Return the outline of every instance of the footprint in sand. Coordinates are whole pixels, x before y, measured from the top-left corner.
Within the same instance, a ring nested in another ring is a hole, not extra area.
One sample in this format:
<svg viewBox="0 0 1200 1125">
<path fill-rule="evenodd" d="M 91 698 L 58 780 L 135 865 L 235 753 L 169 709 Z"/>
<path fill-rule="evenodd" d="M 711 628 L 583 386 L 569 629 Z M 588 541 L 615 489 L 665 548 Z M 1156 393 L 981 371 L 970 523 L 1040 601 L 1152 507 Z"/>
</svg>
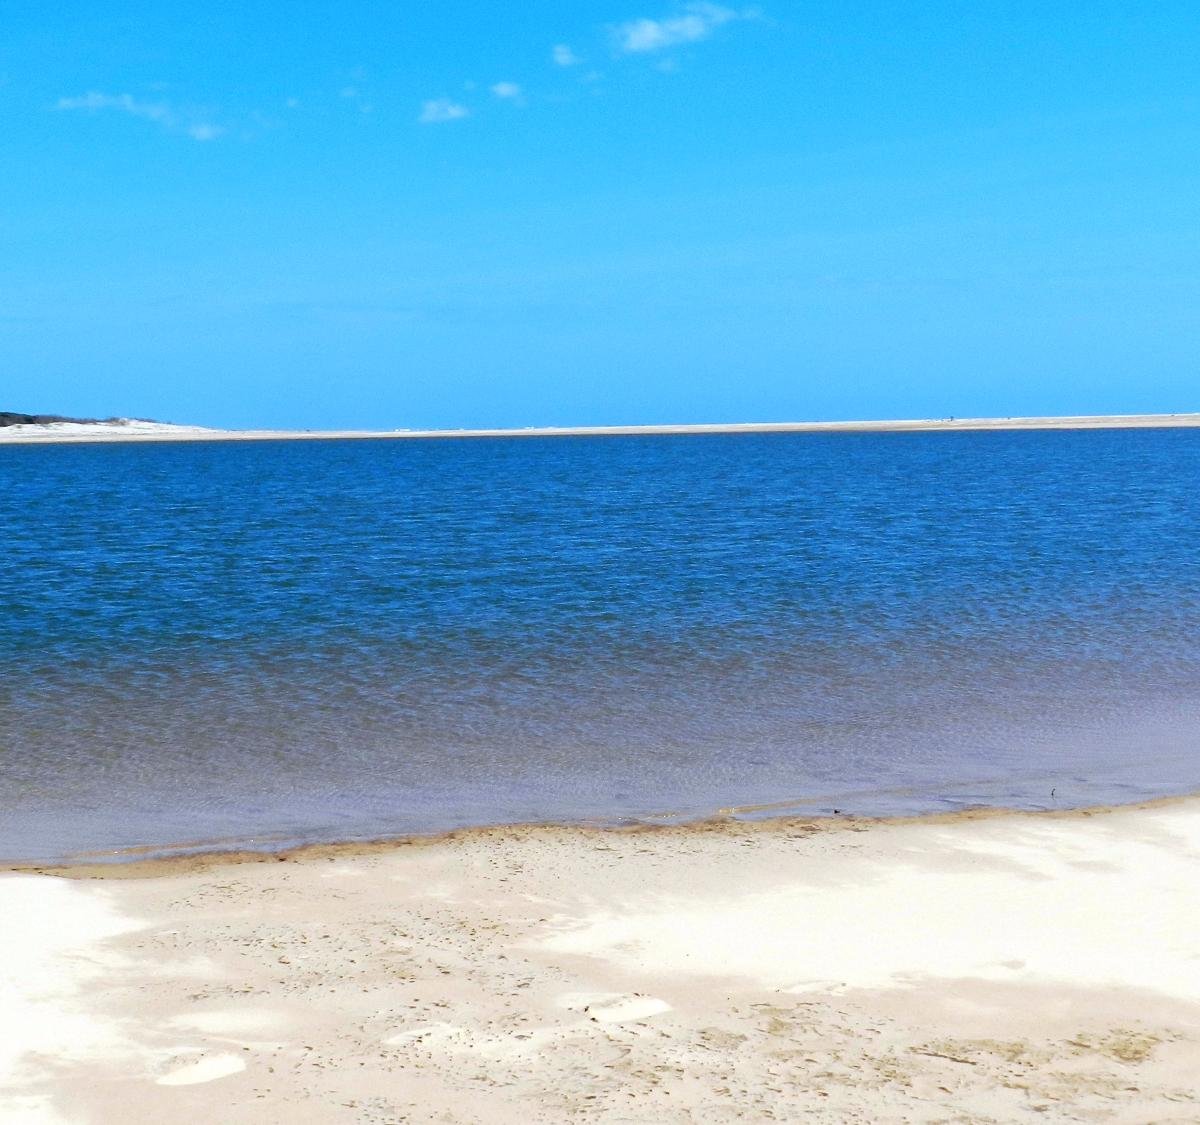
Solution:
<svg viewBox="0 0 1200 1125">
<path fill-rule="evenodd" d="M 671 1005 L 658 998 L 636 994 L 569 994 L 558 999 L 561 1006 L 581 1012 L 593 1020 L 603 1023 L 630 1022 L 646 1019 L 671 1010 Z"/>
<path fill-rule="evenodd" d="M 412 1043 L 416 1043 L 429 1046 L 440 1043 L 444 1043 L 454 1038 L 460 1029 L 454 1025 L 442 1022 L 415 1028 L 395 1034 L 382 1040 L 385 1046 L 400 1046 Z"/>
<path fill-rule="evenodd" d="M 208 1056 L 197 1061 L 178 1068 L 156 1079 L 156 1084 L 167 1086 L 179 1086 L 205 1083 L 226 1077 L 244 1071 L 246 1067 L 245 1061 L 239 1056 L 229 1053 Z"/>
<path fill-rule="evenodd" d="M 832 993 L 840 993 L 846 991 L 846 982 L 830 980 L 809 980 L 799 982 L 782 990 L 787 993 L 796 994 L 811 992 Z"/>
</svg>

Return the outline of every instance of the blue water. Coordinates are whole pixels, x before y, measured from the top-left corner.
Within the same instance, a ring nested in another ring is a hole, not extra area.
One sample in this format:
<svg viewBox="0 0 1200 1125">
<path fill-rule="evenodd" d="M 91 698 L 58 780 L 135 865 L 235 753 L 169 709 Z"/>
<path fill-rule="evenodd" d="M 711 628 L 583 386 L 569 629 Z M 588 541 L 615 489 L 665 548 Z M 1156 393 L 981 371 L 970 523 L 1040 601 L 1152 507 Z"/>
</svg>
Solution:
<svg viewBox="0 0 1200 1125">
<path fill-rule="evenodd" d="M 1033 806 L 1121 801 L 1200 788 L 1200 431 L 1164 431 L 694 436 L 470 440 L 0 446 L 0 858 L 25 861 L 119 851 L 357 838 L 495 822 L 696 816 L 737 805 L 753 815 L 779 811 L 909 812 L 982 803 Z"/>
</svg>

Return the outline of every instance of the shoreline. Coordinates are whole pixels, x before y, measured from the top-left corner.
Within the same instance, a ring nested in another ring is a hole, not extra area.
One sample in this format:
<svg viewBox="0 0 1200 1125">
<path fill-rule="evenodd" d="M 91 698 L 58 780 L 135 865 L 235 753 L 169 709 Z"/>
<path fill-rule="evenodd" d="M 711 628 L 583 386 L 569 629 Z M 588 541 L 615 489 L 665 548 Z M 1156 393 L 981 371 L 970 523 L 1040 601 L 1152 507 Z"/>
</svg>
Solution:
<svg viewBox="0 0 1200 1125">
<path fill-rule="evenodd" d="M 107 853 L 81 853 L 79 859 L 56 862 L 0 862 L 0 874 L 32 874 L 72 880 L 127 880 L 163 877 L 253 864 L 298 863 L 361 858 L 426 847 L 466 846 L 479 839 L 501 844 L 558 838 L 600 841 L 613 836 L 658 836 L 683 839 L 720 834 L 769 834 L 860 832 L 882 827 L 922 826 L 937 827 L 996 820 L 1082 820 L 1128 812 L 1162 810 L 1194 804 L 1200 809 L 1200 789 L 1125 803 L 1046 808 L 978 805 L 957 809 L 882 816 L 790 814 L 749 818 L 723 812 L 707 816 L 666 821 L 641 820 L 619 823 L 537 821 L 476 825 L 426 833 L 409 833 L 361 839 L 331 840 L 257 848 L 240 844 L 225 848 L 204 844 L 177 844 L 175 853 L 146 855 L 157 848 L 151 844 Z"/>
<path fill-rule="evenodd" d="M 22 924 L 0 928 L 0 1025 L 21 1033 L 0 1038 L 0 1117 L 43 1122 L 191 1120 L 199 1125 L 427 1120 L 538 1125 L 562 1121 L 730 1122 L 807 1118 L 820 1121 L 1185 1121 L 1200 1115 L 1200 921 L 1193 891 L 1200 873 L 1200 797 L 1107 809 L 1022 813 L 982 810 L 872 823 L 832 820 L 823 826 L 745 821 L 618 830 L 486 830 L 409 847 L 316 850 L 249 863 L 155 869 L 156 878 L 74 878 L 32 873 L 0 873 L 0 912 Z"/>
<path fill-rule="evenodd" d="M 1188 428 L 1200 427 L 1200 413 L 1052 416 L 838 421 L 641 425 L 364 431 L 360 430 L 228 430 L 158 424 L 83 424 L 61 423 L 38 426 L 16 426 L 0 428 L 0 445 L 123 442 L 196 442 L 310 440 L 425 440 L 487 438 L 642 436 L 792 433 L 877 433 Z"/>
</svg>

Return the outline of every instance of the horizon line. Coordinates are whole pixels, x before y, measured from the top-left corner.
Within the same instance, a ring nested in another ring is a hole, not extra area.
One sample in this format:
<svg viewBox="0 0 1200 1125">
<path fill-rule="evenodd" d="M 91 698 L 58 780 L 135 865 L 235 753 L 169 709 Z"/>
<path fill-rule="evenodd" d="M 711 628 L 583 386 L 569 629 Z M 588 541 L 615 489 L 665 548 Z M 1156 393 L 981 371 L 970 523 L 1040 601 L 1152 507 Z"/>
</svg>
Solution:
<svg viewBox="0 0 1200 1125">
<path fill-rule="evenodd" d="M 112 419 L 101 422 L 58 422 L 0 427 L 0 443 L 16 444 L 35 443 L 128 441 L 337 440 L 537 437 L 646 436 L 757 433 L 916 432 L 949 431 L 1170 428 L 1200 427 L 1200 412 L 1173 413 L 1014 416 L 824 421 L 650 424 L 620 425 L 495 427 L 370 430 L 358 429 L 229 429 L 156 422 L 142 419 Z"/>
</svg>

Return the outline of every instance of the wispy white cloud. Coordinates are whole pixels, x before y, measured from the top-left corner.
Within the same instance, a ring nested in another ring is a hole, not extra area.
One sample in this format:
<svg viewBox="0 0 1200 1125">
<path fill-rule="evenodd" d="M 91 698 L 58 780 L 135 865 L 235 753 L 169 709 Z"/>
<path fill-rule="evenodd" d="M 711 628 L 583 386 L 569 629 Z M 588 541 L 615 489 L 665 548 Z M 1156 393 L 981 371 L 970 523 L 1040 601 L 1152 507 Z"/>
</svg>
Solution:
<svg viewBox="0 0 1200 1125">
<path fill-rule="evenodd" d="M 61 110 L 81 110 L 93 112 L 108 109 L 116 109 L 137 117 L 166 124 L 174 120 L 174 113 L 167 104 L 141 101 L 129 94 L 109 95 L 93 91 L 78 97 L 64 97 L 59 99 L 54 108 Z"/>
<path fill-rule="evenodd" d="M 600 29 L 608 37 L 610 48 L 618 55 L 657 55 L 653 65 L 667 73 L 677 69 L 677 59 L 670 53 L 672 49 L 708 39 L 721 27 L 735 22 L 764 19 L 758 7 L 731 7 L 709 0 L 687 0 L 670 13 L 657 18 L 642 17 Z M 559 68 L 583 67 L 575 76 L 578 82 L 588 87 L 593 95 L 600 92 L 598 85 L 604 77 L 599 71 L 585 67 L 586 60 L 567 43 L 557 43 L 550 48 L 550 61 Z M 473 116 L 472 107 L 447 97 L 423 101 L 417 120 L 422 124 L 442 124 Z M 495 99 L 515 105 L 526 105 L 525 88 L 516 82 L 503 79 L 485 87 Z M 476 101 L 482 89 L 473 81 L 463 85 L 467 102 Z M 342 91 L 344 97 L 358 97 L 358 87 L 351 86 Z"/>
<path fill-rule="evenodd" d="M 344 85 L 339 88 L 338 93 L 339 98 L 357 108 L 360 113 L 369 114 L 373 112 L 374 105 L 370 99 L 369 84 L 367 72 L 361 67 L 355 67 L 346 72 Z"/>
<path fill-rule="evenodd" d="M 651 53 L 709 38 L 718 27 L 742 19 L 751 18 L 752 12 L 741 12 L 713 3 L 689 3 L 676 15 L 656 19 L 646 18 L 634 19 L 618 25 L 612 29 L 613 40 L 618 51 L 629 54 Z"/>
<path fill-rule="evenodd" d="M 441 98 L 424 101 L 418 121 L 423 124 L 436 124 L 449 122 L 466 118 L 471 114 L 469 108 L 448 98 Z"/>
<path fill-rule="evenodd" d="M 93 91 L 81 96 L 59 98 L 54 108 L 60 111 L 82 111 L 92 113 L 113 110 L 155 123 L 168 130 L 183 133 L 197 141 L 210 141 L 218 138 L 226 132 L 224 128 L 190 113 L 181 112 L 166 102 L 141 100 L 130 94 L 111 95 Z"/>
<path fill-rule="evenodd" d="M 186 131 L 191 138 L 198 141 L 209 141 L 217 139 L 227 131 L 222 127 L 206 123 L 200 123 L 189 126 Z"/>
</svg>

